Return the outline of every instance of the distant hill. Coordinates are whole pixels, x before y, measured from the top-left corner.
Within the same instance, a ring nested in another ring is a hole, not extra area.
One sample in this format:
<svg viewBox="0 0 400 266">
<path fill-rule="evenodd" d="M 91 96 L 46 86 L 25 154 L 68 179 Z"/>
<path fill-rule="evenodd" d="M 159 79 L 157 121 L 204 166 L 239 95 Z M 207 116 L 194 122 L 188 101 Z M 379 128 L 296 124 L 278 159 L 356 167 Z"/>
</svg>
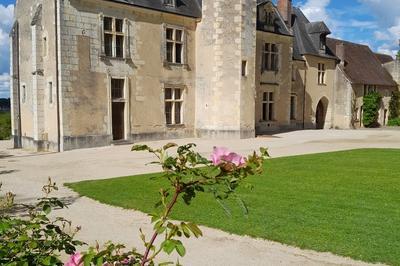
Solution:
<svg viewBox="0 0 400 266">
<path fill-rule="evenodd" d="M 0 111 L 9 111 L 10 109 L 11 104 L 10 103 L 10 99 L 8 98 L 0 98 Z"/>
</svg>

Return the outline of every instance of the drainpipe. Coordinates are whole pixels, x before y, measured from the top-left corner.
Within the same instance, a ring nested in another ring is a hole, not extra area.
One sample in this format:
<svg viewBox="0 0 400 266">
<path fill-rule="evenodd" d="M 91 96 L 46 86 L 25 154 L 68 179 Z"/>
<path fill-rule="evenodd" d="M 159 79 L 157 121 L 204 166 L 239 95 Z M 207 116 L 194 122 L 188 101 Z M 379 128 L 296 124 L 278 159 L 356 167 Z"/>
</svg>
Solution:
<svg viewBox="0 0 400 266">
<path fill-rule="evenodd" d="M 58 152 L 61 152 L 61 138 L 60 119 L 60 101 L 59 96 L 60 94 L 59 89 L 60 91 L 59 80 L 59 64 L 58 49 L 59 51 L 58 38 L 58 0 L 54 0 L 55 10 L 55 45 L 56 65 L 56 91 L 57 111 L 57 133 L 58 143 L 57 148 Z"/>
<path fill-rule="evenodd" d="M 307 68 L 305 68 L 304 72 L 305 76 L 304 74 L 304 80 L 303 97 L 303 131 L 305 128 L 305 117 L 306 101 L 306 94 L 307 78 Z M 304 63 L 306 67 L 306 63 Z"/>
</svg>

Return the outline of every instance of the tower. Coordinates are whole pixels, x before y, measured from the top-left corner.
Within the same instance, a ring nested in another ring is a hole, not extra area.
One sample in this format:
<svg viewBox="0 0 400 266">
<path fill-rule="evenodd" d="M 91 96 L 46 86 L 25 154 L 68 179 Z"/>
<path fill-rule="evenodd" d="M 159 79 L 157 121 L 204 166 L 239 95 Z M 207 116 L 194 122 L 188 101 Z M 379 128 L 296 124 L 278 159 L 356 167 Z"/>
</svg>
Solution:
<svg viewBox="0 0 400 266">
<path fill-rule="evenodd" d="M 256 0 L 203 0 L 202 13 L 202 20 L 198 25 L 196 36 L 196 130 L 198 137 L 247 138 L 254 137 L 255 133 L 255 66 L 256 44 L 256 11 L 257 5 Z"/>
</svg>

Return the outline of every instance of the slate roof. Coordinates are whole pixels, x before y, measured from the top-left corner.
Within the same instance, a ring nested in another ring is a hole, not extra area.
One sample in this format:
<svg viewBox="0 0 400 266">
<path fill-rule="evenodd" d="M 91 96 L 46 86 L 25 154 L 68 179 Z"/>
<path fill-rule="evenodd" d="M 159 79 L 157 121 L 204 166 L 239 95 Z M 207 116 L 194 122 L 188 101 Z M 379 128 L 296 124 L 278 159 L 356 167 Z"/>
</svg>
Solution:
<svg viewBox="0 0 400 266">
<path fill-rule="evenodd" d="M 396 86 L 396 84 L 391 76 L 383 66 L 378 58 L 368 46 L 335 39 L 329 38 L 327 40 L 327 45 L 333 53 L 337 53 L 336 49 L 338 45 L 343 43 L 344 47 L 344 55 L 342 59 L 345 63 L 342 68 L 345 74 L 352 84 L 365 84 L 369 85 L 392 86 Z"/>
<path fill-rule="evenodd" d="M 317 45 L 313 39 L 312 34 L 323 34 L 327 35 L 331 33 L 329 29 L 324 22 L 313 22 L 311 23 L 300 9 L 296 7 L 293 7 L 292 20 L 292 25 L 294 37 L 293 58 L 296 60 L 303 60 L 303 55 L 312 55 L 332 59 L 338 59 L 327 47 L 326 51 L 321 51 L 319 48 L 319 42 Z"/>
<path fill-rule="evenodd" d="M 164 4 L 164 0 L 104 0 L 107 1 L 114 2 L 145 8 L 164 12 L 176 14 L 189 17 L 198 18 L 202 18 L 202 10 L 201 8 L 202 4 L 202 0 L 176 0 L 176 7 L 168 6 Z"/>
<path fill-rule="evenodd" d="M 391 62 L 395 61 L 394 60 L 392 56 L 386 54 L 376 53 L 375 54 L 375 55 L 381 63 L 381 64 L 385 64 Z"/>
<path fill-rule="evenodd" d="M 283 35 L 292 36 L 284 21 L 284 20 L 274 4 L 273 4 L 271 0 L 257 0 L 257 8 L 259 8 L 264 5 L 268 3 L 272 4 L 274 8 L 275 18 L 273 30 L 269 29 L 269 28 L 265 23 L 265 22 L 260 20 L 259 16 L 259 12 L 257 12 L 257 30 L 261 31 L 270 32 Z"/>
</svg>

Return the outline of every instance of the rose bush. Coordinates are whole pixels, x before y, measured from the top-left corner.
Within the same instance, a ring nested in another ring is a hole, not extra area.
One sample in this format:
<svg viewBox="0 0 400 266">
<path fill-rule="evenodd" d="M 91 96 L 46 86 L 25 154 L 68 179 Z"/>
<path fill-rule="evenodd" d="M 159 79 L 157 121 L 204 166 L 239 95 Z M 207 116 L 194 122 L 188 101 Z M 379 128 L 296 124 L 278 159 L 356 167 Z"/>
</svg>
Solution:
<svg viewBox="0 0 400 266">
<path fill-rule="evenodd" d="M 71 255 L 64 266 L 115 265 L 130 265 L 151 266 L 156 264 L 156 257 L 162 252 L 169 254 L 175 251 L 181 258 L 187 253 L 183 243 L 183 238 L 202 237 L 202 232 L 198 226 L 191 222 L 176 222 L 170 220 L 170 215 L 178 201 L 182 200 L 188 206 L 198 193 L 211 193 L 229 214 L 228 208 L 222 202 L 229 197 L 235 197 L 247 214 L 247 206 L 235 193 L 240 184 L 245 183 L 247 177 L 262 172 L 264 160 L 269 157 L 267 150 L 261 147 L 259 155 L 255 152 L 248 157 L 244 157 L 223 147 L 215 147 L 209 160 L 194 150 L 196 144 L 189 144 L 181 146 L 170 143 L 161 148 L 154 149 L 146 145 L 134 145 L 131 151 L 152 153 L 158 160 L 152 163 L 161 166 L 163 174 L 160 178 L 167 179 L 169 187 L 159 189 L 160 200 L 156 205 L 156 211 L 150 215 L 153 226 L 153 232 L 150 239 L 140 230 L 145 251 L 141 254 L 134 249 L 126 251 L 126 246 L 108 243 L 102 248 L 98 245 L 80 253 L 76 251 L 78 247 L 86 244 L 73 239 L 79 228 L 71 234 L 67 234 L 64 229 L 70 222 L 62 218 L 54 220 L 49 219 L 48 215 L 55 206 L 62 208 L 66 207 L 59 199 L 49 197 L 50 192 L 57 189 L 56 185 L 49 180 L 49 184 L 44 188 L 47 197 L 41 199 L 37 205 L 29 207 L 30 219 L 26 220 L 6 214 L 0 214 L 0 265 L 62 265 L 60 254 L 65 253 Z M 0 206 L 12 206 L 12 193 L 8 195 Z M 178 260 L 176 263 L 170 262 L 163 262 L 158 265 L 180 265 Z M 14 225 L 20 223 L 24 225 L 15 229 Z M 155 241 L 162 236 L 162 241 Z M 168 153 L 173 150 L 172 156 Z"/>
</svg>

